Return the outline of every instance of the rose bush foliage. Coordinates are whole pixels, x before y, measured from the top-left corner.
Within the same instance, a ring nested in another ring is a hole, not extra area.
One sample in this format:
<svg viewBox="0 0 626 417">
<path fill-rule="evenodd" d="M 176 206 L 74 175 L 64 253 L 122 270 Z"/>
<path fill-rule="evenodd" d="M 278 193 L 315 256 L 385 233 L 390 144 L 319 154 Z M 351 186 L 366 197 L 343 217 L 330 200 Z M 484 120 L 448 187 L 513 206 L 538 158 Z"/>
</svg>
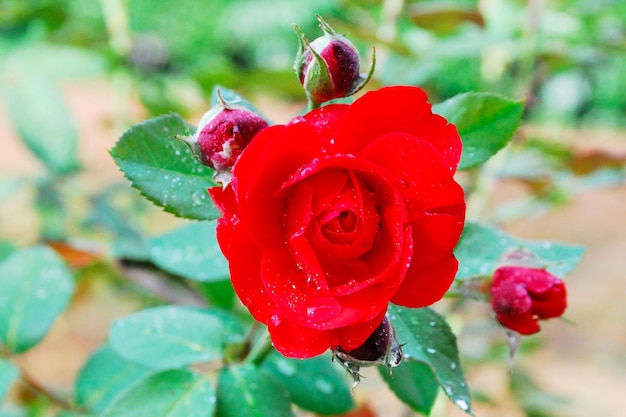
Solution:
<svg viewBox="0 0 626 417">
<path fill-rule="evenodd" d="M 332 104 L 310 112 L 287 123 L 266 128 L 253 139 L 233 168 L 232 184 L 210 189 L 211 196 L 223 215 L 219 220 L 217 230 L 219 245 L 228 260 L 233 287 L 254 318 L 268 325 L 274 347 L 286 356 L 303 358 L 318 355 L 330 348 L 354 349 L 361 345 L 382 321 L 389 302 L 408 307 L 424 307 L 440 299 L 452 283 L 458 266 L 452 251 L 463 229 L 465 213 L 464 192 L 453 177 L 460 158 L 462 146 L 456 127 L 432 112 L 426 94 L 418 87 L 388 87 L 366 93 L 351 105 Z"/>
</svg>

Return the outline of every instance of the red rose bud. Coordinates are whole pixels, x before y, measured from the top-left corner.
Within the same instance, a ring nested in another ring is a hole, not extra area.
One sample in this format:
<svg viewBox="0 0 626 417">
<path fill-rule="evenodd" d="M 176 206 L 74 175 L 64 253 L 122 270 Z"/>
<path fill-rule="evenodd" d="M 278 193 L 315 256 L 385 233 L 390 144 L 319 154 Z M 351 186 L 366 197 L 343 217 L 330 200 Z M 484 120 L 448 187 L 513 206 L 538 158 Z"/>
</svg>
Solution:
<svg viewBox="0 0 626 417">
<path fill-rule="evenodd" d="M 359 373 L 360 368 L 372 366 L 385 365 L 391 374 L 391 368 L 398 366 L 402 360 L 402 350 L 396 339 L 395 330 L 386 315 L 381 323 L 362 345 L 355 349 L 349 351 L 345 351 L 340 347 L 333 348 L 333 358 L 335 358 L 343 365 L 353 378 L 353 388 L 359 384 L 361 375 Z"/>
<path fill-rule="evenodd" d="M 320 26 L 324 32 L 324 36 L 320 37 L 309 43 L 297 25 L 295 29 L 300 39 L 300 46 L 294 67 L 295 71 L 309 98 L 316 105 L 332 99 L 350 96 L 360 90 L 372 76 L 374 68 L 374 60 L 368 74 L 363 77 L 359 72 L 359 54 L 353 44 L 344 37 L 336 33 L 322 18 L 318 16 Z"/>
<path fill-rule="evenodd" d="M 215 170 L 214 179 L 226 186 L 230 181 L 232 168 L 242 152 L 258 132 L 268 126 L 267 122 L 261 117 L 242 106 L 226 103 L 218 93 L 221 102 L 203 116 L 194 135 L 184 139 L 190 146 L 200 161 L 204 164 L 209 166 Z"/>
<path fill-rule="evenodd" d="M 543 269 L 514 266 L 502 266 L 495 271 L 491 288 L 491 304 L 498 320 L 503 326 L 524 335 L 537 333 L 540 329 L 538 320 L 558 317 L 562 315 L 567 306 L 565 285 L 562 280 Z"/>
</svg>

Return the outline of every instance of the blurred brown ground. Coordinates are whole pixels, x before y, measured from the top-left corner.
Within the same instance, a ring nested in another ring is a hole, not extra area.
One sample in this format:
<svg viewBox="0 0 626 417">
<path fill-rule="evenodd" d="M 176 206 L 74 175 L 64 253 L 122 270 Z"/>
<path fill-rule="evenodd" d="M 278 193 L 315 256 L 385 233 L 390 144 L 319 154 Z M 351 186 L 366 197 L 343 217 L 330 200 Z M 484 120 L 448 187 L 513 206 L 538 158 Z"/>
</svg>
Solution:
<svg viewBox="0 0 626 417">
<path fill-rule="evenodd" d="M 626 184 L 613 188 L 592 190 L 576 196 L 564 206 L 558 207 L 543 215 L 514 222 L 506 226 L 507 231 L 518 237 L 558 241 L 587 245 L 587 251 L 579 268 L 566 279 L 569 293 L 569 307 L 565 315 L 572 325 L 555 319 L 543 325 L 544 344 L 534 352 L 517 356 L 516 363 L 525 368 L 546 391 L 566 398 L 569 402 L 562 414 L 573 417 L 622 417 L 626 415 L 626 216 Z M 21 357 L 20 362 L 30 375 L 44 385 L 63 392 L 70 392 L 77 371 L 89 354 L 105 337 L 107 329 L 112 320 L 133 310 L 133 301 L 122 299 L 105 286 L 97 285 L 84 289 L 44 342 Z M 79 175 L 82 187 L 98 187 L 123 178 L 108 154 L 122 128 L 114 127 L 114 103 L 109 84 L 103 81 L 87 81 L 64 86 L 64 91 L 80 132 L 79 152 L 87 172 Z M 515 417 L 523 415 L 512 403 L 506 388 L 508 381 L 508 364 L 504 361 L 468 372 L 469 385 L 495 397 L 499 403 L 488 406 L 476 406 L 477 415 L 484 417 Z M 28 207 L 28 193 L 18 193 L 10 203 L 0 207 L 0 226 L 3 235 L 20 244 L 27 244 L 35 238 L 36 218 Z M 0 140 L 2 151 L 0 174 L 36 176 L 43 168 L 15 138 L 0 107 Z M 355 393 L 357 401 L 366 402 L 380 417 L 409 416 L 408 412 L 381 383 L 374 370 L 366 370 L 366 379 Z M 557 129 L 547 132 L 551 137 L 582 149 L 612 149 L 626 151 L 626 133 L 564 131 Z M 275 120 L 283 121 L 296 111 L 291 107 L 265 99 L 258 102 L 259 108 Z M 444 399 L 436 404 L 433 417 L 456 417 L 466 415 Z M 499 184 L 496 195 L 521 192 L 514 184 Z M 139 112 L 128 119 L 140 120 Z"/>
</svg>

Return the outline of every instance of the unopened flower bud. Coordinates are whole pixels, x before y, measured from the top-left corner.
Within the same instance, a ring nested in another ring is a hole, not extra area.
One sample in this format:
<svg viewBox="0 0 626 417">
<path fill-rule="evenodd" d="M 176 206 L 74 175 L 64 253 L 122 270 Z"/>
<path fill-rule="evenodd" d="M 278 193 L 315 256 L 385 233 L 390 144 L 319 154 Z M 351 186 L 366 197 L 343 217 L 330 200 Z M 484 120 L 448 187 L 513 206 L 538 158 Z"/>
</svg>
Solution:
<svg viewBox="0 0 626 417">
<path fill-rule="evenodd" d="M 294 67 L 295 71 L 309 98 L 316 105 L 332 99 L 350 96 L 360 90 L 371 77 L 373 73 L 374 65 L 373 60 L 369 73 L 365 75 L 360 75 L 359 52 L 349 40 L 335 32 L 322 18 L 318 16 L 320 26 L 324 32 L 324 36 L 320 37 L 309 43 L 299 28 L 295 27 L 300 39 L 300 46 Z"/>
<path fill-rule="evenodd" d="M 350 351 L 345 351 L 340 347 L 336 347 L 333 351 L 333 357 L 337 359 L 347 370 L 351 375 L 354 381 L 353 388 L 359 384 L 361 375 L 358 373 L 361 367 L 385 365 L 391 374 L 391 368 L 398 366 L 402 360 L 402 350 L 396 339 L 395 330 L 386 315 L 381 323 L 361 346 Z"/>
<path fill-rule="evenodd" d="M 207 165 L 215 170 L 214 179 L 226 186 L 230 181 L 232 168 L 242 152 L 258 132 L 268 126 L 267 122 L 261 117 L 242 106 L 226 103 L 219 95 L 220 103 L 206 113 L 201 119 L 194 135 L 183 139 L 190 145 L 194 153 L 203 164 Z"/>
<path fill-rule="evenodd" d="M 495 271 L 490 291 L 492 307 L 498 320 L 504 327 L 524 335 L 537 333 L 540 329 L 538 320 L 558 317 L 562 315 L 567 306 L 565 285 L 562 280 L 543 269 L 518 266 L 502 266 Z"/>
</svg>

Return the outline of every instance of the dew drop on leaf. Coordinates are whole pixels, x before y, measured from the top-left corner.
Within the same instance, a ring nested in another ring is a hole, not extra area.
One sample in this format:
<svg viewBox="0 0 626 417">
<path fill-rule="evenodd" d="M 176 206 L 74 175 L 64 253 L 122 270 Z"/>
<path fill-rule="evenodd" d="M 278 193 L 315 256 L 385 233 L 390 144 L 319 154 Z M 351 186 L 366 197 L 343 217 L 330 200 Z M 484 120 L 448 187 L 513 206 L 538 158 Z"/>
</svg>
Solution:
<svg viewBox="0 0 626 417">
<path fill-rule="evenodd" d="M 456 405 L 462 410 L 467 410 L 469 409 L 469 405 L 468 404 L 465 400 L 461 399 L 457 399 L 455 402 Z"/>
<path fill-rule="evenodd" d="M 276 366 L 277 366 L 279 372 L 286 376 L 291 376 L 295 375 L 296 371 L 296 369 L 293 364 L 286 360 L 282 359 L 276 362 Z"/>
<path fill-rule="evenodd" d="M 47 299 L 49 295 L 47 289 L 43 288 L 38 288 L 35 293 L 36 298 L 41 299 Z"/>
<path fill-rule="evenodd" d="M 321 392 L 328 395 L 332 393 L 333 389 L 333 388 L 332 384 L 327 381 L 320 379 L 319 379 L 315 381 L 315 387 Z"/>
<path fill-rule="evenodd" d="M 191 197 L 194 205 L 201 205 L 206 198 L 206 193 L 203 191 L 197 190 L 192 193 Z"/>
</svg>

